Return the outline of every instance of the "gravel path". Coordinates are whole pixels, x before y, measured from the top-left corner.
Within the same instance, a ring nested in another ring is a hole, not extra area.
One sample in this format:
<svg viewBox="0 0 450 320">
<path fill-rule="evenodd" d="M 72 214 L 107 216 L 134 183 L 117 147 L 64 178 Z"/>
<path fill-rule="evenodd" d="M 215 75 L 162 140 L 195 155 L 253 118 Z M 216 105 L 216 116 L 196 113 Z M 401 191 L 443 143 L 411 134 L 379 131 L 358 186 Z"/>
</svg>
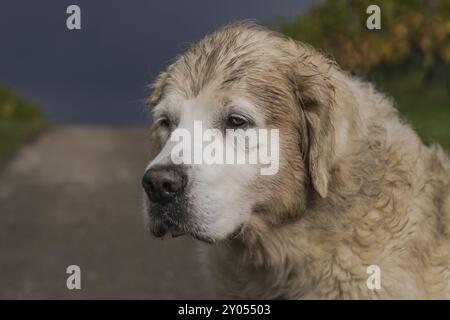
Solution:
<svg viewBox="0 0 450 320">
<path fill-rule="evenodd" d="M 0 298 L 19 299 L 108 299 L 149 299 L 190 298 L 194 299 L 213 297 L 204 275 L 196 253 L 199 243 L 185 237 L 160 240 L 152 239 L 144 228 L 141 210 L 141 197 L 140 180 L 147 158 L 146 130 L 142 128 L 60 126 L 44 134 L 33 143 L 25 147 L 0 173 Z M 73 264 L 79 265 L 82 273 L 81 290 L 67 290 L 66 285 L 66 267 Z"/>
</svg>

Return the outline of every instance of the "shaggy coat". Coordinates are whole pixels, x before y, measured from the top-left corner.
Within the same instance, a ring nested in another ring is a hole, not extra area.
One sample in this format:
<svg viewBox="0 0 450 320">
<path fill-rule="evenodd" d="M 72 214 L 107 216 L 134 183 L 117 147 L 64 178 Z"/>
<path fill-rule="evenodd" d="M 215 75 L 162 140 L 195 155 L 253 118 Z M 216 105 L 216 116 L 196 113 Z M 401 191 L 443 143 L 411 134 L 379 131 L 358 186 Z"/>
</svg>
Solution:
<svg viewBox="0 0 450 320">
<path fill-rule="evenodd" d="M 195 98 L 208 84 L 215 83 L 214 91 L 232 90 L 251 99 L 264 117 L 267 127 L 281 129 L 281 160 L 279 173 L 273 177 L 259 177 L 249 188 L 253 195 L 251 218 L 238 235 L 210 245 L 207 250 L 209 267 L 219 292 L 226 298 L 266 299 L 282 298 L 291 299 L 450 299 L 450 160 L 439 145 L 426 146 L 393 107 L 393 101 L 377 91 L 370 85 L 341 70 L 337 64 L 306 44 L 293 41 L 259 26 L 247 22 L 227 26 L 204 38 L 176 59 L 152 86 L 153 91 L 148 101 L 151 108 L 172 92 Z M 381 289 L 369 289 L 367 267 L 377 265 L 381 272 Z M 162 147 L 152 128 L 152 151 L 156 155 Z"/>
</svg>

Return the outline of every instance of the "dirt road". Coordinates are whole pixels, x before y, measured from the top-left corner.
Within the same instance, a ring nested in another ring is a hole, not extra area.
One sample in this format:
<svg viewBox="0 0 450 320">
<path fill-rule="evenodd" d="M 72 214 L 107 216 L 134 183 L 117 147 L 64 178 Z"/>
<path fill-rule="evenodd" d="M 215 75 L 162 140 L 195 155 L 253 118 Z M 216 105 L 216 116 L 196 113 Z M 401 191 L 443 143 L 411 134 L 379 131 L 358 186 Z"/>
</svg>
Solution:
<svg viewBox="0 0 450 320">
<path fill-rule="evenodd" d="M 160 240 L 152 239 L 144 228 L 141 210 L 140 178 L 147 159 L 146 130 L 141 128 L 127 128 L 63 126 L 53 129 L 22 150 L 0 173 L 0 298 L 23 299 L 51 298 L 62 299 L 121 298 L 126 299 L 165 298 L 207 298 L 212 296 L 196 251 L 198 243 L 185 237 Z M 73 264 L 81 266 L 81 290 L 67 290 L 66 285 L 66 267 Z"/>
</svg>

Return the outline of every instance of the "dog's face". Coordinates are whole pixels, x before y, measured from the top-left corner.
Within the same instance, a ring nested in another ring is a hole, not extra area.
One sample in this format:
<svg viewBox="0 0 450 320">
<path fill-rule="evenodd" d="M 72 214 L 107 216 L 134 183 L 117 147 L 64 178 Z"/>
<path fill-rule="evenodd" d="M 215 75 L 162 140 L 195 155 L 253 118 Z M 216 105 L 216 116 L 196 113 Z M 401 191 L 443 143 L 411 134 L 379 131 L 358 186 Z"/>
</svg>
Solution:
<svg viewBox="0 0 450 320">
<path fill-rule="evenodd" d="M 173 233 L 188 232 L 200 239 L 207 241 L 222 239 L 238 231 L 249 219 L 253 203 L 251 190 L 259 175 L 259 164 L 226 164 L 204 163 L 174 163 L 173 151 L 177 143 L 169 138 L 178 132 L 187 131 L 192 139 L 192 148 L 200 147 L 204 143 L 195 132 L 195 123 L 202 125 L 202 134 L 209 128 L 221 133 L 228 129 L 240 129 L 236 136 L 243 135 L 248 128 L 265 128 L 266 124 L 263 116 L 251 102 L 226 90 L 219 90 L 212 85 L 210 89 L 204 88 L 195 98 L 186 98 L 175 91 L 167 95 L 153 110 L 154 128 L 157 139 L 162 147 L 160 151 L 147 168 L 148 183 L 155 189 L 165 187 L 156 185 L 165 182 L 171 190 L 147 190 L 150 199 L 149 203 L 152 227 L 156 233 L 162 233 L 167 229 Z M 176 183 L 176 187 L 169 186 Z"/>
<path fill-rule="evenodd" d="M 174 235 L 186 233 L 206 242 L 213 242 L 247 234 L 262 234 L 266 230 L 301 214 L 311 190 L 325 198 L 327 191 L 329 163 L 332 157 L 325 147 L 332 145 L 329 120 L 333 88 L 326 74 L 316 64 L 330 65 L 323 57 L 310 55 L 311 49 L 301 47 L 258 26 L 234 25 L 222 29 L 199 42 L 176 60 L 155 82 L 149 104 L 152 110 L 151 147 L 154 158 L 147 167 L 143 180 L 146 213 L 150 230 L 158 237 L 170 232 Z M 214 140 L 223 146 L 224 153 L 239 149 L 249 158 L 252 151 L 268 149 L 276 164 L 271 163 L 271 174 L 262 174 L 262 168 L 269 166 L 260 162 L 239 164 L 209 163 L 202 157 L 192 162 L 181 161 L 185 154 L 205 146 L 204 131 L 218 133 Z M 278 140 L 258 140 L 255 145 L 246 144 L 246 132 L 277 129 Z M 189 152 L 185 148 L 179 153 L 179 144 L 174 137 L 182 134 L 189 136 L 192 143 Z M 229 130 L 234 130 L 236 144 L 227 144 Z"/>
</svg>

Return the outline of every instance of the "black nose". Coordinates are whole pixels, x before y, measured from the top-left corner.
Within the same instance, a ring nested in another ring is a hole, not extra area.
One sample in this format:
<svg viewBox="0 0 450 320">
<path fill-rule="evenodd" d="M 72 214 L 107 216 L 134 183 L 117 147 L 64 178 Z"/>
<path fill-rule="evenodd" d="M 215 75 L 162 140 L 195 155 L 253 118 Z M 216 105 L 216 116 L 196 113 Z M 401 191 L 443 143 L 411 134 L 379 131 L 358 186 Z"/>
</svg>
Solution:
<svg viewBox="0 0 450 320">
<path fill-rule="evenodd" d="M 175 166 L 160 166 L 151 168 L 145 172 L 142 182 L 143 187 L 151 201 L 162 204 L 167 204 L 173 202 L 177 196 L 183 193 L 187 182 L 187 176 L 184 174 L 182 169 Z"/>
</svg>

